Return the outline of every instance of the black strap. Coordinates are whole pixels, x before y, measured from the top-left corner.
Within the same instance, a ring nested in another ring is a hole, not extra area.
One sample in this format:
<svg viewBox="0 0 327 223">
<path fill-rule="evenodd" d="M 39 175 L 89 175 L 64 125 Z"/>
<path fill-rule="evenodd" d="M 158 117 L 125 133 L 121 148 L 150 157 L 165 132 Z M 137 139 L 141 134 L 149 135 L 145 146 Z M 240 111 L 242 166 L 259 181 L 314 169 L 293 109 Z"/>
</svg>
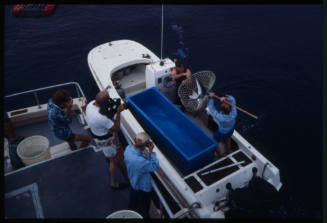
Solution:
<svg viewBox="0 0 327 223">
<path fill-rule="evenodd" d="M 109 131 L 106 135 L 100 136 L 95 135 L 90 129 L 90 132 L 93 138 L 95 138 L 99 140 L 104 140 L 109 138 L 113 136 L 114 135 L 110 132 Z"/>
</svg>

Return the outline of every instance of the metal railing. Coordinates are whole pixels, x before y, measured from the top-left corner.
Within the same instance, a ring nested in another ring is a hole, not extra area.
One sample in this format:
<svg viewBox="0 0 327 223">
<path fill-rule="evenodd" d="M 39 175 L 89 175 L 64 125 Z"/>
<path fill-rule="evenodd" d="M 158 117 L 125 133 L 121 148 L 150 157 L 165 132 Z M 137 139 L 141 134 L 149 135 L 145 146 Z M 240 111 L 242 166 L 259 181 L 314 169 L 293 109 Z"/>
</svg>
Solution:
<svg viewBox="0 0 327 223">
<path fill-rule="evenodd" d="M 33 93 L 36 103 L 37 104 L 39 108 L 41 108 L 40 101 L 39 102 L 38 92 L 55 88 L 60 87 L 72 85 L 74 85 L 76 90 L 77 96 L 79 99 L 81 96 L 85 98 L 84 92 L 82 90 L 80 86 L 77 82 L 68 82 L 66 83 L 65 83 L 54 85 L 49 86 L 41 88 L 39 88 L 31 90 L 21 92 L 8 95 L 7 95 L 3 98 L 7 99 L 18 96 L 26 94 Z M 81 100 L 80 98 L 79 100 Z"/>
</svg>

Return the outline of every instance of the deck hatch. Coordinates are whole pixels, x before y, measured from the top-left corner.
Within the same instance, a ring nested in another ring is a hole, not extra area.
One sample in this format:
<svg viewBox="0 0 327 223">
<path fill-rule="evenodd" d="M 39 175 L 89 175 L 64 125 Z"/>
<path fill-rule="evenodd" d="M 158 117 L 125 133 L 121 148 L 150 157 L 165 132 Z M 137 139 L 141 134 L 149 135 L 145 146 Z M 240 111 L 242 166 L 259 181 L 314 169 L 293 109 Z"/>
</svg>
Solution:
<svg viewBox="0 0 327 223">
<path fill-rule="evenodd" d="M 185 179 L 185 181 L 192 190 L 195 193 L 201 190 L 202 190 L 203 187 L 202 186 L 196 179 L 194 176 L 190 176 L 192 177 L 187 177 L 189 178 Z"/>
<path fill-rule="evenodd" d="M 251 163 L 252 161 L 241 151 L 237 153 L 232 156 L 236 161 L 237 159 L 237 162 L 246 161 L 243 164 L 241 164 L 243 168 L 244 167 Z"/>
<path fill-rule="evenodd" d="M 43 211 L 39 196 L 37 183 L 33 183 L 33 184 L 28 185 L 12 191 L 5 194 L 5 202 L 6 218 L 44 218 Z M 16 214 L 19 209 L 19 215 Z"/>
<path fill-rule="evenodd" d="M 212 184 L 238 170 L 240 168 L 236 166 L 235 166 L 218 171 L 210 174 L 204 175 L 201 174 L 203 173 L 212 170 L 229 165 L 234 163 L 230 158 L 226 158 L 212 166 L 201 171 L 197 174 L 202 181 L 208 186 Z"/>
</svg>

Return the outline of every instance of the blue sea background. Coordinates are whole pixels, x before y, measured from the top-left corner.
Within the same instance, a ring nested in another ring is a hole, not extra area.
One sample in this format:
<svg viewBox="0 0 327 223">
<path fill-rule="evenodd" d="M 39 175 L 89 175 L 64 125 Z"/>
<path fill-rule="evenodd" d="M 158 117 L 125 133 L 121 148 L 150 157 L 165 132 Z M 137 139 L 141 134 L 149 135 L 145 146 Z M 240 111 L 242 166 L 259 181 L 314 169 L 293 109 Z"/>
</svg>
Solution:
<svg viewBox="0 0 327 223">
<path fill-rule="evenodd" d="M 178 50 L 186 55 L 185 61 L 192 71 L 211 70 L 216 74 L 216 82 L 213 90 L 219 95 L 230 94 L 235 97 L 239 106 L 260 117 L 256 120 L 239 112 L 235 129 L 275 165 L 279 168 L 283 185 L 281 191 L 285 200 L 284 215 L 288 217 L 322 218 L 322 5 L 164 5 L 164 38 L 163 57 L 179 57 Z M 130 39 L 139 42 L 160 56 L 161 16 L 161 5 L 60 5 L 56 9 L 54 15 L 48 17 L 18 18 L 11 15 L 12 5 L 5 5 L 4 26 L 4 95 L 22 91 L 72 81 L 78 82 L 89 99 L 93 99 L 98 90 L 87 64 L 87 55 L 91 49 L 103 43 L 120 39 Z M 22 97 L 15 107 L 24 105 L 34 99 L 32 94 L 30 98 Z M 40 99 L 45 103 L 49 96 Z M 7 110 L 12 108 L 6 105 Z"/>
</svg>

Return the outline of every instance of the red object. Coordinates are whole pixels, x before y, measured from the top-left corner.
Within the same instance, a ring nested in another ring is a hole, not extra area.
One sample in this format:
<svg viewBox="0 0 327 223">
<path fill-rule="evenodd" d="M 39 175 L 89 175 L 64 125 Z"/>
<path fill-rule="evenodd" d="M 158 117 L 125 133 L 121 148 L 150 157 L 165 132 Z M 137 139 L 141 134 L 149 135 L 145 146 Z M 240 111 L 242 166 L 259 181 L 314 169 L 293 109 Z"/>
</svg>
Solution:
<svg viewBox="0 0 327 223">
<path fill-rule="evenodd" d="M 255 162 L 256 158 L 256 157 L 253 153 L 251 157 Z"/>
<path fill-rule="evenodd" d="M 34 17 L 39 16 L 43 16 L 41 15 L 48 16 L 52 14 L 53 14 L 56 4 L 18 4 L 14 6 L 11 12 L 14 16 Z"/>
<path fill-rule="evenodd" d="M 171 67 L 173 68 L 170 68 L 171 73 L 175 68 L 176 67 Z"/>
<path fill-rule="evenodd" d="M 53 13 L 56 6 L 55 4 L 47 4 L 44 9 L 44 11 L 43 9 L 44 15 L 51 15 Z"/>
<path fill-rule="evenodd" d="M 12 10 L 12 14 L 15 16 L 17 16 L 21 15 L 21 9 L 25 8 L 24 7 L 24 5 L 22 4 L 18 4 L 14 6 Z"/>
</svg>

